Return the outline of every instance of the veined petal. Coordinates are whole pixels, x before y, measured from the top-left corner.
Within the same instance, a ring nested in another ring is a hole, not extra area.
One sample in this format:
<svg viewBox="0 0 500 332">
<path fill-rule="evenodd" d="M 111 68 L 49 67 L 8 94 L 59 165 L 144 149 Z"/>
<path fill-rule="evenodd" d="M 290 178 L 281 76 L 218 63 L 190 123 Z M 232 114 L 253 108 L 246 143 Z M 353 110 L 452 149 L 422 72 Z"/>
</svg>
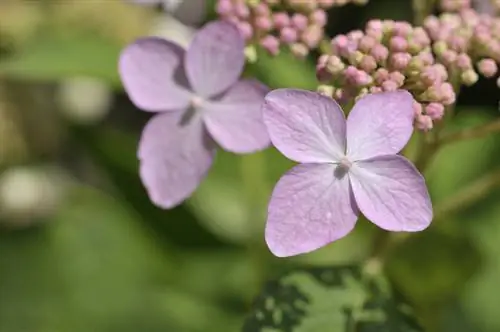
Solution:
<svg viewBox="0 0 500 332">
<path fill-rule="evenodd" d="M 267 127 L 272 143 L 288 158 L 295 161 L 305 163 L 320 163 L 338 161 L 344 156 L 345 144 L 345 119 L 344 114 L 339 105 L 332 99 L 310 91 L 291 89 L 279 89 L 271 92 L 266 96 L 263 108 L 264 121 Z"/>
<path fill-rule="evenodd" d="M 355 162 L 351 168 L 350 173 L 351 184 L 357 204 L 361 212 L 372 222 L 385 230 L 394 231 L 420 231 L 428 227 L 433 217 L 432 204 L 426 187 L 425 180 L 415 167 L 404 157 L 397 155 L 376 157 L 372 159 Z"/>
<path fill-rule="evenodd" d="M 195 92 L 202 97 L 211 97 L 221 93 L 226 90 L 237 81 L 243 69 L 245 60 L 244 52 L 245 42 L 243 37 L 234 25 L 228 22 L 220 21 L 216 21 L 205 25 L 195 36 L 187 52 L 185 66 L 188 79 Z"/>
<path fill-rule="evenodd" d="M 302 164 L 294 167 L 279 180 L 273 192 L 268 209 L 268 218 L 265 231 L 265 236 L 268 246 L 273 254 L 279 257 L 291 256 L 313 251 L 331 242 L 343 237 L 353 229 L 357 219 L 358 211 L 353 199 L 347 175 L 338 176 L 335 170 L 335 166 L 330 164 Z"/>
<path fill-rule="evenodd" d="M 156 37 L 146 37 L 138 40 L 128 46 L 122 51 L 119 62 L 119 70 L 124 87 L 131 100 L 137 107 L 146 111 L 156 112 L 182 109 L 188 107 L 191 94 L 186 87 L 186 79 L 183 70 L 183 62 L 184 50 L 179 46 L 169 41 Z"/>
<path fill-rule="evenodd" d="M 347 121 L 347 153 L 348 159 L 352 161 L 372 158 L 373 157 L 398 153 L 407 143 L 411 136 L 413 131 L 413 122 L 414 118 L 413 105 L 414 100 L 409 92 L 403 90 L 399 90 L 394 92 L 386 92 L 371 94 L 365 96 L 358 100 L 349 115 Z"/>
<path fill-rule="evenodd" d="M 226 150 L 237 153 L 249 153 L 264 149 L 269 146 L 270 142 L 266 127 L 263 121 L 261 107 L 264 101 L 264 97 L 268 91 L 267 87 L 255 80 L 243 80 L 235 84 L 224 94 L 220 100 L 211 102 L 207 105 L 204 111 L 204 120 L 208 130 L 217 143 Z"/>
<path fill-rule="evenodd" d="M 156 205 L 166 209 L 171 208 L 179 204 L 191 195 L 206 175 L 211 165 L 215 152 L 213 143 L 207 134 L 200 119 L 192 119 L 186 125 L 181 112 L 169 112 L 154 116 L 148 123 L 143 131 L 139 146 L 138 156 L 140 160 L 140 176 L 152 202 Z"/>
</svg>

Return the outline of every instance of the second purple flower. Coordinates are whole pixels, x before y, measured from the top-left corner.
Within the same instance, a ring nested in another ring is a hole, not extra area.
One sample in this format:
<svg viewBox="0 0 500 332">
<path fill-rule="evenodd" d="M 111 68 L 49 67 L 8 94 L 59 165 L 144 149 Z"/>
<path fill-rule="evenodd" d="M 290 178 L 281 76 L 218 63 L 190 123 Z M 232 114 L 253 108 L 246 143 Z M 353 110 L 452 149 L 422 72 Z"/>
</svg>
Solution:
<svg viewBox="0 0 500 332">
<path fill-rule="evenodd" d="M 172 42 L 154 37 L 140 39 L 128 46 L 122 53 L 119 63 L 119 69 L 124 87 L 133 103 L 143 110 L 157 113 L 144 128 L 139 145 L 138 156 L 140 160 L 140 175 L 152 202 L 163 208 L 173 208 L 192 194 L 209 170 L 215 154 L 216 143 L 226 150 L 237 153 L 251 153 L 268 147 L 270 141 L 262 117 L 261 106 L 268 88 L 254 80 L 239 80 L 244 66 L 244 39 L 232 24 L 223 21 L 206 24 L 195 36 L 192 43 L 186 51 Z"/>
</svg>

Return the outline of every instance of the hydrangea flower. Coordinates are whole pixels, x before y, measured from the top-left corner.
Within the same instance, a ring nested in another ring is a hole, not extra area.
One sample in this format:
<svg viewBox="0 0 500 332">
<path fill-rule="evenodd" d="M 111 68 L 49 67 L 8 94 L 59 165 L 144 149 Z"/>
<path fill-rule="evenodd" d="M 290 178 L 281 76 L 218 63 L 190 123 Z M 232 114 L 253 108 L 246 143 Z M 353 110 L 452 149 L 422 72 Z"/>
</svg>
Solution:
<svg viewBox="0 0 500 332">
<path fill-rule="evenodd" d="M 317 93 L 291 89 L 277 89 L 266 95 L 263 111 L 264 120 L 272 142 L 287 158 L 300 163 L 285 174 L 279 181 L 274 189 L 269 205 L 265 235 L 268 246 L 274 255 L 284 257 L 310 252 L 347 235 L 354 227 L 360 211 L 375 224 L 388 231 L 420 231 L 429 226 L 433 215 L 431 203 L 424 179 L 410 161 L 397 154 L 407 143 L 413 131 L 413 97 L 405 90 L 368 94 L 358 100 L 346 120 L 342 110 L 336 101 Z"/>
<path fill-rule="evenodd" d="M 215 142 L 228 151 L 239 153 L 249 153 L 266 148 L 270 142 L 262 117 L 261 107 L 268 89 L 255 80 L 238 80 L 244 65 L 244 40 L 234 25 L 226 22 L 214 22 L 206 25 L 197 33 L 187 51 L 167 40 L 155 37 L 142 38 L 128 46 L 120 56 L 119 69 L 124 87 L 132 102 L 141 109 L 151 112 L 158 112 L 145 127 L 139 144 L 140 176 L 153 203 L 164 208 L 172 208 L 191 195 L 205 176 L 212 163 L 215 153 Z"/>
</svg>

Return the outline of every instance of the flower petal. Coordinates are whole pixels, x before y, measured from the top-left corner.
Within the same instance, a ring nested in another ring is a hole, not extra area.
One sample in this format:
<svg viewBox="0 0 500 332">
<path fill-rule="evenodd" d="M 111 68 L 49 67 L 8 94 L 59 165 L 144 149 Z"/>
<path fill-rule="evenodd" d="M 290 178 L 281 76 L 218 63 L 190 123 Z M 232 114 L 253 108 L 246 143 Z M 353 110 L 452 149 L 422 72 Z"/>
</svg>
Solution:
<svg viewBox="0 0 500 332">
<path fill-rule="evenodd" d="M 404 157 L 397 155 L 378 157 L 353 163 L 350 174 L 352 188 L 357 203 L 362 213 L 371 221 L 383 229 L 391 231 L 420 231 L 428 227 L 433 217 L 432 204 L 426 187 L 425 180 L 415 167 Z"/>
<path fill-rule="evenodd" d="M 411 136 L 413 131 L 413 121 L 414 117 L 413 106 L 414 99 L 409 92 L 402 90 L 396 91 L 370 94 L 363 97 L 356 103 L 349 115 L 347 121 L 347 153 L 348 159 L 352 161 L 372 158 L 372 157 L 398 153 L 407 143 Z"/>
<path fill-rule="evenodd" d="M 120 57 L 119 64 L 119 70 L 124 87 L 131 100 L 137 107 L 147 111 L 157 112 L 162 111 L 182 109 L 188 107 L 191 94 L 186 87 L 186 79 L 182 69 L 184 52 L 181 47 L 169 41 L 156 37 L 148 37 L 137 40 L 124 49 Z"/>
<path fill-rule="evenodd" d="M 200 119 L 193 118 L 188 124 L 182 124 L 183 118 L 181 112 L 169 112 L 154 116 L 144 128 L 139 146 L 138 154 L 140 161 L 140 176 L 152 202 L 158 206 L 167 209 L 176 206 L 191 195 L 205 176 L 212 163 L 215 151 L 213 143 L 208 136 Z"/>
<path fill-rule="evenodd" d="M 261 107 L 264 101 L 264 97 L 268 91 L 267 87 L 255 80 L 244 80 L 239 82 L 228 90 L 219 101 L 210 103 L 205 111 L 204 120 L 209 132 L 212 136 L 225 150 L 237 153 L 249 153 L 264 149 L 269 146 L 270 142 L 266 127 L 263 121 Z"/>
<path fill-rule="evenodd" d="M 279 89 L 271 92 L 266 96 L 263 111 L 264 120 L 273 144 L 288 158 L 297 162 L 310 163 L 317 163 L 337 161 L 344 157 L 345 143 L 345 118 L 340 106 L 332 99 L 314 92 L 292 89 Z"/>
<path fill-rule="evenodd" d="M 234 25 L 228 22 L 216 21 L 205 25 L 195 36 L 186 54 L 186 72 L 190 83 L 196 93 L 203 97 L 211 97 L 223 92 L 237 81 L 243 69 L 245 60 L 244 52 L 245 42 L 240 33 Z"/>
<path fill-rule="evenodd" d="M 353 228 L 356 222 L 358 213 L 351 191 L 347 174 L 336 176 L 335 166 L 330 164 L 302 164 L 294 167 L 279 180 L 273 192 L 268 209 L 268 218 L 265 231 L 265 236 L 268 246 L 273 254 L 279 257 L 285 257 L 310 252 L 347 235 Z"/>
</svg>

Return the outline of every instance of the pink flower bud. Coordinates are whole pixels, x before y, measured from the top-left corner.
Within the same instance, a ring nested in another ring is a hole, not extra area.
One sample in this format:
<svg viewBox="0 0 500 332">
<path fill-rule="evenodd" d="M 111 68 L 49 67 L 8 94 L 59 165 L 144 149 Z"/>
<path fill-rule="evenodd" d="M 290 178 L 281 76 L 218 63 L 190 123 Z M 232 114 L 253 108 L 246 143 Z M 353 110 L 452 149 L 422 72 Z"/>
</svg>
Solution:
<svg viewBox="0 0 500 332">
<path fill-rule="evenodd" d="M 378 93 L 383 91 L 381 87 L 376 86 L 372 86 L 372 88 L 371 86 L 369 90 L 370 92 L 371 93 Z"/>
<path fill-rule="evenodd" d="M 440 89 L 441 95 L 441 102 L 445 105 L 449 105 L 454 103 L 456 99 L 456 97 L 455 93 L 451 84 L 447 82 L 446 82 L 441 85 Z"/>
<path fill-rule="evenodd" d="M 380 44 L 378 44 L 374 46 L 371 51 L 371 54 L 378 63 L 382 63 L 385 62 L 388 57 L 389 53 L 389 50 L 384 46 Z"/>
<path fill-rule="evenodd" d="M 495 76 L 498 70 L 498 68 L 496 62 L 492 59 L 483 59 L 478 62 L 477 66 L 480 73 L 484 76 L 488 78 Z"/>
<path fill-rule="evenodd" d="M 290 19 L 289 15 L 285 12 L 278 12 L 272 15 L 274 25 L 277 29 L 281 29 L 289 25 L 290 25 Z"/>
<path fill-rule="evenodd" d="M 237 27 L 240 32 L 245 39 L 246 40 L 248 40 L 252 38 L 253 34 L 253 28 L 250 24 L 250 23 L 245 21 L 241 21 L 236 24 Z"/>
<path fill-rule="evenodd" d="M 359 63 L 360 68 L 366 72 L 370 73 L 374 71 L 377 67 L 377 64 L 375 60 L 372 56 L 368 55 L 365 55 L 361 60 L 360 65 Z"/>
<path fill-rule="evenodd" d="M 266 16 L 257 16 L 255 20 L 255 26 L 258 30 L 263 32 L 267 32 L 272 29 L 272 22 L 270 18 Z"/>
<path fill-rule="evenodd" d="M 335 0 L 317 0 L 317 2 L 318 6 L 325 9 L 329 8 L 335 4 Z"/>
<path fill-rule="evenodd" d="M 442 118 L 444 114 L 444 108 L 443 104 L 432 102 L 434 103 L 429 103 L 425 108 L 425 113 L 433 120 L 438 120 Z"/>
<path fill-rule="evenodd" d="M 385 91 L 396 91 L 399 87 L 397 83 L 391 80 L 387 80 L 382 83 L 382 89 Z"/>
<path fill-rule="evenodd" d="M 233 5 L 231 1 L 232 0 L 220 0 L 217 2 L 216 11 L 220 16 L 228 16 L 232 14 L 233 9 Z"/>
<path fill-rule="evenodd" d="M 298 31 L 302 31 L 306 29 L 308 25 L 308 19 L 305 15 L 298 13 L 294 13 L 291 19 L 291 23 Z"/>
<path fill-rule="evenodd" d="M 398 36 L 407 37 L 412 31 L 413 30 L 412 27 L 408 22 L 398 21 L 399 22 L 394 22 L 394 34 Z"/>
<path fill-rule="evenodd" d="M 395 53 L 391 55 L 391 64 L 394 69 L 399 70 L 404 70 L 408 65 L 412 57 L 409 53 L 405 53 L 399 52 L 400 53 Z"/>
<path fill-rule="evenodd" d="M 443 62 L 446 66 L 450 66 L 453 65 L 456 60 L 457 56 L 457 54 L 455 51 L 449 50 L 445 50 L 441 56 Z"/>
<path fill-rule="evenodd" d="M 277 55 L 279 52 L 279 48 L 280 44 L 278 39 L 272 35 L 268 35 L 266 36 L 260 40 L 260 45 L 268 52 L 272 55 Z"/>
<path fill-rule="evenodd" d="M 466 70 L 472 68 L 472 62 L 470 58 L 467 54 L 463 53 L 461 53 L 457 55 L 455 62 L 456 66 L 461 70 Z"/>
<path fill-rule="evenodd" d="M 310 19 L 312 23 L 322 27 L 326 25 L 327 21 L 327 13 L 322 9 L 318 9 L 311 13 L 310 18 Z"/>
<path fill-rule="evenodd" d="M 301 40 L 304 44 L 310 48 L 315 48 L 320 42 L 323 36 L 323 29 L 320 27 L 316 25 L 311 25 L 302 33 L 301 38 Z"/>
<path fill-rule="evenodd" d="M 370 36 L 365 35 L 359 40 L 358 47 L 360 51 L 365 53 L 369 53 L 371 50 L 377 43 L 376 39 Z"/>
<path fill-rule="evenodd" d="M 290 27 L 284 27 L 280 32 L 280 40 L 285 43 L 288 44 L 290 44 L 296 42 L 298 38 L 298 34 L 296 30 L 294 28 Z"/>
<path fill-rule="evenodd" d="M 245 19 L 249 17 L 250 15 L 250 10 L 248 6 L 243 2 L 238 2 L 234 4 L 234 11 L 237 16 L 241 19 Z"/>
<path fill-rule="evenodd" d="M 389 73 L 387 69 L 383 68 L 378 68 L 374 74 L 374 77 L 376 84 L 381 85 L 384 81 L 389 80 Z"/>
<path fill-rule="evenodd" d="M 424 131 L 428 131 L 432 129 L 433 128 L 433 124 L 432 119 L 430 116 L 420 114 L 422 115 L 417 116 L 415 120 L 415 124 L 417 128 Z"/>
<path fill-rule="evenodd" d="M 400 72 L 396 71 L 389 73 L 389 78 L 392 82 L 393 81 L 400 87 L 404 84 L 405 80 L 405 76 Z"/>
<path fill-rule="evenodd" d="M 290 45 L 290 50 L 294 56 L 300 59 L 302 59 L 306 57 L 309 53 L 309 50 L 307 46 L 301 43 L 295 43 Z"/>
<path fill-rule="evenodd" d="M 261 2 L 254 7 L 254 11 L 256 15 L 263 16 L 268 16 L 271 14 L 271 10 L 267 4 Z"/>
<path fill-rule="evenodd" d="M 413 106 L 413 110 L 415 118 L 416 118 L 422 114 L 423 108 L 421 103 L 414 101 Z"/>
<path fill-rule="evenodd" d="M 461 80 L 464 85 L 470 86 L 474 84 L 478 81 L 479 77 L 477 73 L 472 69 L 468 69 L 461 74 Z"/>
<path fill-rule="evenodd" d="M 392 37 L 389 43 L 390 49 L 395 52 L 404 52 L 407 50 L 408 46 L 408 41 L 404 38 L 400 36 L 395 36 L 393 37 Z"/>
</svg>

